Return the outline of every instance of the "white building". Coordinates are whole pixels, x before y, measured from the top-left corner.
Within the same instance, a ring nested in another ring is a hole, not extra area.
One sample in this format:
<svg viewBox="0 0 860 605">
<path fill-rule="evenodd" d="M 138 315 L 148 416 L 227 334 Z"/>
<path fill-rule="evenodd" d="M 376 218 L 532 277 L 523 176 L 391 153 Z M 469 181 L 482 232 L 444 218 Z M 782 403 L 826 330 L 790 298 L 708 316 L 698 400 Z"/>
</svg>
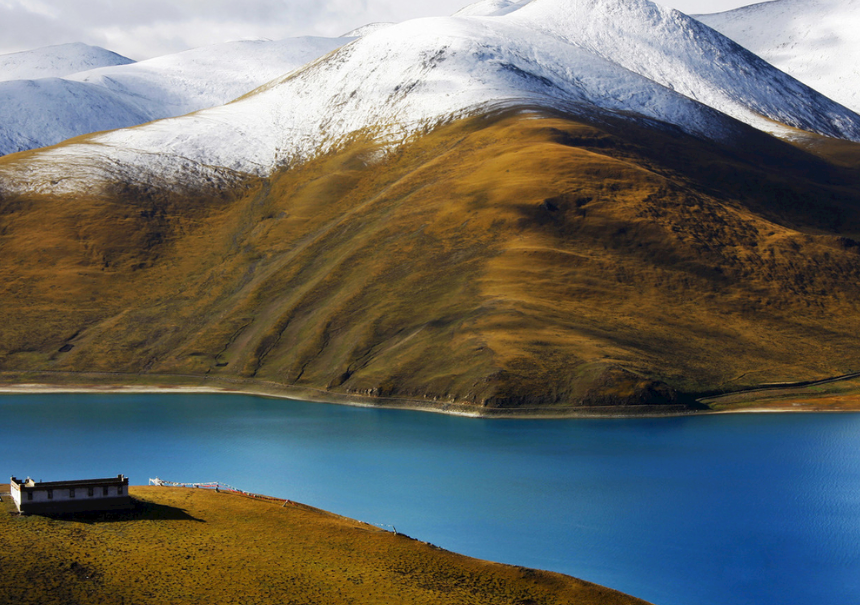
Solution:
<svg viewBox="0 0 860 605">
<path fill-rule="evenodd" d="M 53 514 L 121 509 L 131 507 L 131 500 L 128 494 L 128 478 L 120 474 L 115 478 L 45 482 L 36 482 L 28 477 L 24 482 L 14 477 L 10 478 L 10 492 L 20 513 Z"/>
</svg>

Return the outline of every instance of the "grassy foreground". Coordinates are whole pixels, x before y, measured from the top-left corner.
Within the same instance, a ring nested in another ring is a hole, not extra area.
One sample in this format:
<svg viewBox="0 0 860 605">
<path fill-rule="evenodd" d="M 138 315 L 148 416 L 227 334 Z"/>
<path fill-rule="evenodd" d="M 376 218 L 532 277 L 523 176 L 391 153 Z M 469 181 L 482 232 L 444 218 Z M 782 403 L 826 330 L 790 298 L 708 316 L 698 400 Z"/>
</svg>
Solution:
<svg viewBox="0 0 860 605">
<path fill-rule="evenodd" d="M 565 575 L 488 562 L 462 556 L 410 538 L 300 504 L 254 499 L 236 494 L 180 488 L 134 487 L 129 492 L 138 501 L 135 510 L 123 513 L 103 513 L 64 518 L 13 515 L 11 498 L 4 496 L 0 509 L 0 596 L 2 602 L 26 604 L 115 603 L 250 603 L 309 604 L 371 603 L 602 604 L 644 604 L 639 599 Z M 7 493 L 9 485 L 0 485 L 0 493 Z"/>
</svg>

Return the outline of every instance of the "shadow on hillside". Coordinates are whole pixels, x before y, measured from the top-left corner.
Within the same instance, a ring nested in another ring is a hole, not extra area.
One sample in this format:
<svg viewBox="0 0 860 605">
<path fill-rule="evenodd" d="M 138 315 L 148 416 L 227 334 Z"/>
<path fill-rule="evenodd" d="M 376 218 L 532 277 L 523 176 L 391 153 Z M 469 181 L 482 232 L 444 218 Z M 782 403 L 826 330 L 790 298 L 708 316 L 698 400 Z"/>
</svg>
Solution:
<svg viewBox="0 0 860 605">
<path fill-rule="evenodd" d="M 196 518 L 189 514 L 183 509 L 132 498 L 131 508 L 107 511 L 96 511 L 54 514 L 42 514 L 41 516 L 59 520 L 72 521 L 90 524 L 146 520 L 155 521 L 184 521 L 205 522 L 204 520 Z"/>
</svg>

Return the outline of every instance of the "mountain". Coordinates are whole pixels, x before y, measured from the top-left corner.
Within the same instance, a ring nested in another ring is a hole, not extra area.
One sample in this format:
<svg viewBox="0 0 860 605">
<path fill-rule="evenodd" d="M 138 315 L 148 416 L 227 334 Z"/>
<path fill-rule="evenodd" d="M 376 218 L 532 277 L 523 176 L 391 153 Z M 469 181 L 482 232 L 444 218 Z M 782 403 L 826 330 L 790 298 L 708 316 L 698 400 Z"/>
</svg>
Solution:
<svg viewBox="0 0 860 605">
<path fill-rule="evenodd" d="M 72 43 L 46 47 L 28 51 L 0 55 L 0 82 L 11 80 L 28 80 L 53 77 L 61 77 L 96 68 L 132 64 L 132 60 L 102 48 L 79 43 Z"/>
<path fill-rule="evenodd" d="M 180 118 L 101 135 L 44 152 L 26 160 L 26 168 L 20 173 L 13 162 L 1 168 L 6 189 L 52 187 L 61 172 L 63 188 L 91 188 L 93 179 L 114 178 L 119 169 L 136 178 L 182 181 L 213 177 L 213 170 L 264 175 L 332 149 L 360 131 L 394 143 L 448 120 L 493 108 L 530 103 L 588 116 L 605 112 L 658 121 L 715 141 L 738 136 L 743 131 L 728 115 L 757 127 L 793 136 L 797 129 L 850 140 L 860 140 L 860 117 L 779 71 L 725 37 L 689 17 L 643 0 L 579 0 L 535 0 L 514 12 L 500 17 L 456 17 L 414 20 L 374 32 L 305 67 L 272 82 L 236 102 Z"/>
<path fill-rule="evenodd" d="M 679 406 L 700 392 L 846 373 L 860 363 L 860 149 L 857 117 L 689 17 L 645 2 L 536 0 L 506 15 L 420 19 L 373 32 L 225 106 L 0 158 L 0 296 L 7 321 L 0 325 L 0 369 L 24 380 L 99 371 L 110 380 L 227 385 L 333 400 L 415 406 L 468 413 L 560 413 L 603 406 Z"/>
<path fill-rule="evenodd" d="M 858 140 L 856 128 L 857 116 L 782 73 L 720 34 L 678 11 L 662 7 L 646 0 L 619 1 L 615 0 L 583 0 L 574 2 L 535 0 L 509 16 L 512 21 L 529 23 L 543 31 L 575 44 L 664 86 L 763 130 L 780 132 L 767 122 L 775 122 L 829 136 Z"/>
<path fill-rule="evenodd" d="M 731 38 L 785 72 L 855 111 L 860 111 L 860 0 L 775 0 L 720 13 L 694 16 L 699 20 Z"/>
<path fill-rule="evenodd" d="M 304 37 L 275 41 L 241 41 L 214 45 L 135 63 L 112 65 L 75 73 L 62 78 L 15 80 L 0 82 L 0 155 L 46 146 L 86 133 L 132 126 L 158 119 L 175 116 L 226 103 L 257 87 L 347 43 L 349 39 Z M 51 51 L 69 63 L 74 61 L 62 54 L 67 49 L 78 50 L 80 45 L 68 45 Z M 38 58 L 43 53 L 33 51 L 27 55 Z"/>
<path fill-rule="evenodd" d="M 328 400 L 405 405 L 468 413 L 568 413 L 583 406 L 675 405 L 694 393 L 763 383 L 843 374 L 860 363 L 860 186 L 860 145 L 844 142 L 839 161 L 828 161 L 751 129 L 736 143 L 718 143 L 624 118 L 596 115 L 592 119 L 526 106 L 449 122 L 391 151 L 371 138 L 359 137 L 333 151 L 264 179 L 252 177 L 186 192 L 159 186 L 159 182 L 120 179 L 106 188 L 67 194 L 3 194 L 0 293 L 6 320 L 0 327 L 0 370 L 28 381 L 57 380 L 216 385 Z M 833 141 L 819 139 L 826 152 Z"/>
</svg>

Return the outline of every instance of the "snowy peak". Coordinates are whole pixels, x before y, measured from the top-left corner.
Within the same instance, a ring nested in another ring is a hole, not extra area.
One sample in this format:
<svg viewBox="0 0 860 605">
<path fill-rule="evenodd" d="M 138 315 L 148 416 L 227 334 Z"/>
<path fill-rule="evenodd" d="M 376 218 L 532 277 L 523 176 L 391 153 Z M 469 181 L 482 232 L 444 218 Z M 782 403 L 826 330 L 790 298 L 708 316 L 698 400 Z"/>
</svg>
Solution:
<svg viewBox="0 0 860 605">
<path fill-rule="evenodd" d="M 81 43 L 70 43 L 3 55 L 0 55 L 0 81 L 25 80 L 53 77 L 61 77 L 100 67 L 132 64 L 132 60 L 100 47 L 92 46 Z"/>
<path fill-rule="evenodd" d="M 619 65 L 680 93 L 763 130 L 775 131 L 772 122 L 832 137 L 860 140 L 858 116 L 790 77 L 718 32 L 681 12 L 643 0 L 535 0 L 505 18 L 510 21 L 529 25 L 580 46 Z"/>
<path fill-rule="evenodd" d="M 722 13 L 694 16 L 699 20 L 729 37 L 785 72 L 855 111 L 860 111 L 860 0 L 775 0 Z"/>
</svg>

